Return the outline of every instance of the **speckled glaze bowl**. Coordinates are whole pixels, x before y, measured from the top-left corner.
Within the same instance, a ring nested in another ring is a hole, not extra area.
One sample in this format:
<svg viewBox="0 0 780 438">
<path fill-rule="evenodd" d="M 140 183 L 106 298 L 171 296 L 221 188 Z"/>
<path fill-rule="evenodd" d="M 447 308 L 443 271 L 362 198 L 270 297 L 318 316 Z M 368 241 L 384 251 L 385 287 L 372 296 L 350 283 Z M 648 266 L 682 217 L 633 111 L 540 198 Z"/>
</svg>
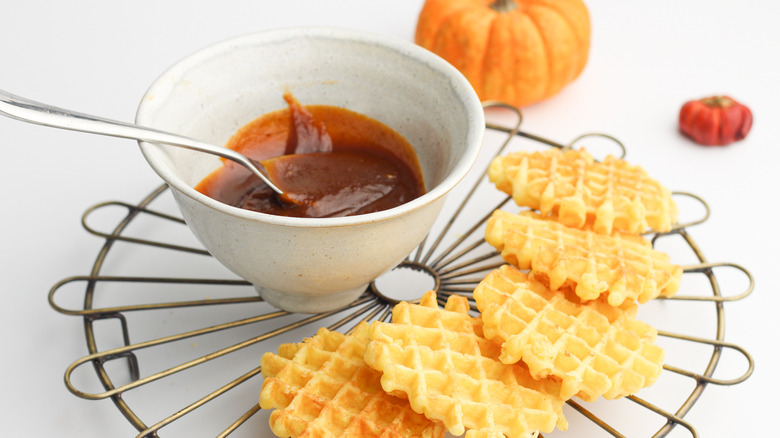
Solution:
<svg viewBox="0 0 780 438">
<path fill-rule="evenodd" d="M 238 37 L 207 47 L 178 62 L 152 84 L 139 106 L 136 119 L 139 124 L 171 131 L 212 143 L 223 144 L 241 127 L 262 114 L 287 107 L 281 95 L 288 90 L 303 104 L 334 105 L 362 113 L 388 125 L 406 138 L 417 151 L 428 193 L 410 202 L 389 210 L 351 217 L 318 219 L 275 216 L 228 206 L 199 193 L 193 187 L 221 164 L 217 157 L 184 149 L 140 142 L 141 151 L 150 165 L 169 186 L 188 226 L 211 254 L 232 271 L 253 284 L 261 296 L 272 305 L 288 311 L 309 313 L 331 311 L 345 306 L 361 295 L 372 280 L 400 263 L 424 238 L 440 211 L 447 193 L 461 180 L 475 162 L 484 134 L 484 114 L 478 98 L 465 78 L 457 70 L 437 56 L 408 42 L 365 32 L 330 28 L 296 28 L 270 31 Z"/>
</svg>

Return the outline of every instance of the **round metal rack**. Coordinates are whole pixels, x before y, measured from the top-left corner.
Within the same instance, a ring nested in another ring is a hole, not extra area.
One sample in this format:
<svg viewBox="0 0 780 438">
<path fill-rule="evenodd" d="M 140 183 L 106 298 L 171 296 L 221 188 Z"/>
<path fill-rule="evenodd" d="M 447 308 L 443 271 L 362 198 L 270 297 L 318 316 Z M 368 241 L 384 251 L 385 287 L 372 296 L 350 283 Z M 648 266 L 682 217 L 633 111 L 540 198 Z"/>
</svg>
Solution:
<svg viewBox="0 0 780 438">
<path fill-rule="evenodd" d="M 509 106 L 487 102 L 486 111 L 515 111 L 513 127 L 488 123 L 483 157 L 449 199 L 441 218 L 424 242 L 398 267 L 373 283 L 364 295 L 347 308 L 323 314 L 292 314 L 275 309 L 260 299 L 249 284 L 227 271 L 196 242 L 179 216 L 165 185 L 156 189 L 139 203 L 105 202 L 88 209 L 81 222 L 87 231 L 105 240 L 89 275 L 67 277 L 52 287 L 48 301 L 56 311 L 83 319 L 88 354 L 73 362 L 65 372 L 65 385 L 75 396 L 93 400 L 110 399 L 142 437 L 173 436 L 268 436 L 267 414 L 257 404 L 261 382 L 259 359 L 264 351 L 275 351 L 281 342 L 296 342 L 315 333 L 319 327 L 348 331 L 361 321 L 390 320 L 393 305 L 404 299 L 414 300 L 428 289 L 435 289 L 442 304 L 451 293 L 470 297 L 474 287 L 489 272 L 504 262 L 482 237 L 484 223 L 495 208 L 518 208 L 486 181 L 486 162 L 512 148 L 565 148 L 599 137 L 626 152 L 620 141 L 602 134 L 586 134 L 564 145 L 520 130 L 522 115 Z M 659 328 L 659 343 L 669 350 L 664 371 L 654 386 L 625 399 L 585 403 L 570 399 L 566 412 L 570 430 L 547 436 L 585 435 L 584 430 L 597 430 L 601 436 L 666 436 L 676 428 L 698 437 L 695 427 L 684 419 L 708 385 L 735 385 L 747 379 L 753 371 L 753 359 L 742 347 L 725 342 L 725 303 L 745 298 L 754 290 L 751 273 L 734 263 L 709 263 L 688 231 L 708 219 L 710 210 L 700 197 L 676 191 L 674 195 L 699 203 L 703 218 L 679 224 L 668 233 L 649 236 L 657 248 L 672 239 L 677 246 L 664 247 L 676 261 L 691 256 L 693 262 L 684 265 L 683 288 L 678 296 L 643 305 L 639 316 Z M 677 312 L 698 312 L 712 322 L 701 335 L 662 329 L 673 321 Z M 746 370 L 739 378 L 715 378 L 715 371 L 726 351 L 743 358 Z M 722 292 L 718 275 L 723 269 L 738 272 L 746 286 L 735 293 Z M 105 233 L 92 223 L 104 216 L 116 217 Z M 701 276 L 703 284 L 685 281 Z M 634 430 L 636 422 L 643 424 L 643 430 Z"/>
</svg>

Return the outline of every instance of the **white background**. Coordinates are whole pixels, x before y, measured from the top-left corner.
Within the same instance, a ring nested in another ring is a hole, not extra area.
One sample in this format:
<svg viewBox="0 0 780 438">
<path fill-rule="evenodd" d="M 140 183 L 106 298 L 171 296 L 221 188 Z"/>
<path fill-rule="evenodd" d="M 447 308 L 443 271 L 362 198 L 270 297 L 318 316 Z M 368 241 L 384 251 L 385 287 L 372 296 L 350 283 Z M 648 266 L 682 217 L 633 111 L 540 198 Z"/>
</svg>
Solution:
<svg viewBox="0 0 780 438">
<path fill-rule="evenodd" d="M 778 412 L 771 401 L 778 394 L 776 323 L 780 306 L 777 290 L 778 235 L 776 222 L 780 164 L 778 68 L 780 2 L 697 1 L 613 2 L 591 0 L 592 46 L 589 62 L 583 74 L 560 94 L 544 102 L 524 109 L 524 130 L 566 143 L 583 132 L 602 131 L 618 137 L 628 148 L 627 160 L 641 165 L 671 189 L 693 192 L 710 202 L 712 218 L 690 231 L 710 261 L 730 261 L 747 267 L 757 279 L 754 293 L 747 299 L 726 305 L 726 341 L 744 346 L 756 360 L 755 373 L 744 383 L 730 387 L 709 386 L 686 418 L 704 437 L 769 435 Z M 87 352 L 80 318 L 58 314 L 46 301 L 48 289 L 63 277 L 88 273 L 102 241 L 84 232 L 79 222 L 83 210 L 98 202 L 114 199 L 137 203 L 161 182 L 144 161 L 133 142 L 45 128 L 0 117 L 2 214 L 0 218 L 0 279 L 3 300 L 0 309 L 0 398 L 4 436 L 50 436 L 73 437 L 135 436 L 135 431 L 109 401 L 86 401 L 69 394 L 62 382 L 66 366 Z M 240 34 L 281 27 L 316 24 L 365 29 L 411 40 L 422 0 L 373 1 L 136 1 L 132 2 L 5 0 L 0 35 L 0 89 L 59 106 L 131 122 L 138 102 L 149 84 L 172 63 L 203 46 Z M 748 139 L 725 148 L 703 148 L 681 137 L 676 128 L 678 109 L 687 100 L 724 92 L 751 106 L 756 120 Z M 738 359 L 726 361 L 724 378 L 740 374 L 746 365 Z M 680 315 L 696 322 L 697 314 Z M 581 436 L 574 430 L 560 436 Z"/>
</svg>

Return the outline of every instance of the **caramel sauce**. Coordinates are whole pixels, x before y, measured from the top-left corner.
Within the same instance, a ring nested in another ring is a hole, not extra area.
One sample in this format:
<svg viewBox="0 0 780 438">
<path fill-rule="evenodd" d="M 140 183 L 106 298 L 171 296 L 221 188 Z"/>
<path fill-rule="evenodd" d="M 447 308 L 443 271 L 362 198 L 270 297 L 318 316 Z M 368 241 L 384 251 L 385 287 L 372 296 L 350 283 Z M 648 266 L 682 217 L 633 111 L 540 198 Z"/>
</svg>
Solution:
<svg viewBox="0 0 780 438">
<path fill-rule="evenodd" d="M 285 94 L 288 108 L 263 115 L 238 130 L 227 143 L 228 147 L 264 164 L 271 179 L 295 203 L 281 202 L 273 191 L 242 166 L 231 161 L 223 160 L 223 165 L 205 178 L 195 187 L 199 192 L 229 205 L 270 214 L 300 217 L 333 217 L 363 214 L 390 209 L 421 196 L 424 192 L 422 173 L 414 149 L 402 136 L 380 122 L 355 112 L 338 107 L 319 105 L 301 106 L 291 95 Z"/>
</svg>

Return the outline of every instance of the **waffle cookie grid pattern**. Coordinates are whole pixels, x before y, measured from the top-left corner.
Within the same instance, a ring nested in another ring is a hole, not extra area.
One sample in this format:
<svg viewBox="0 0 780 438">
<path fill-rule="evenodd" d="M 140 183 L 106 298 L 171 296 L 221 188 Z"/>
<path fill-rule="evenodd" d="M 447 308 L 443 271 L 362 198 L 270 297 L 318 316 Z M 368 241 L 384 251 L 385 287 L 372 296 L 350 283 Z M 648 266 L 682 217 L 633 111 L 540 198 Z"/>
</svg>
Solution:
<svg viewBox="0 0 780 438">
<path fill-rule="evenodd" d="M 499 362 L 500 347 L 482 336 L 482 321 L 468 315 L 468 303 L 465 297 L 450 296 L 444 309 L 438 308 L 435 292 L 425 293 L 420 305 L 401 302 L 393 309 L 393 323 L 374 322 L 371 327 L 371 341 L 365 355 L 366 362 L 382 373 L 382 386 L 387 392 L 404 394 L 415 411 L 424 413 L 428 418 L 440 420 L 454 436 L 466 433 L 467 438 L 488 437 L 534 437 L 537 431 L 550 432 L 556 427 L 563 430 L 568 426 L 562 412 L 563 401 L 557 395 L 560 384 L 547 380 L 538 381 L 533 379 L 525 366 L 518 364 L 507 365 Z"/>
<path fill-rule="evenodd" d="M 487 221 L 485 236 L 486 241 L 500 251 L 502 256 L 507 262 L 520 269 L 530 269 L 535 279 L 543 282 L 551 289 L 571 288 L 582 300 L 593 300 L 606 293 L 610 305 L 620 306 L 626 299 L 643 303 L 659 296 L 669 297 L 675 295 L 681 283 L 682 268 L 670 262 L 668 254 L 653 249 L 649 242 L 639 243 L 640 236 L 603 235 L 587 230 L 575 229 L 528 212 L 518 215 L 496 209 Z"/>
<path fill-rule="evenodd" d="M 640 235 L 648 229 L 666 233 L 677 220 L 678 211 L 669 190 L 647 175 L 641 167 L 632 165 L 621 159 L 609 156 L 602 162 L 597 162 L 585 149 L 573 150 L 548 149 L 542 152 L 517 152 L 497 157 L 491 162 L 488 173 L 490 179 L 499 190 L 511 195 L 517 204 L 538 210 L 545 216 L 557 215 L 557 220 L 570 227 L 582 228 L 588 225 L 596 232 L 609 235 L 613 230 Z"/>
<path fill-rule="evenodd" d="M 617 307 L 610 306 L 601 299 L 584 304 L 568 298 L 566 293 L 552 291 L 540 283 L 529 279 L 526 274 L 509 265 L 505 265 L 490 273 L 475 289 L 474 296 L 482 318 L 486 337 L 502 345 L 501 362 L 514 363 L 522 360 L 528 367 L 533 377 L 539 379 L 551 376 L 561 382 L 560 398 L 568 399 L 576 395 L 585 401 L 594 401 L 600 396 L 611 399 L 633 394 L 655 382 L 663 369 L 664 351 L 654 343 L 658 332 L 653 327 L 635 319 L 637 305 L 633 302 Z"/>
<path fill-rule="evenodd" d="M 380 386 L 380 374 L 364 363 L 363 356 L 368 340 L 368 325 L 363 321 L 350 336 L 320 328 L 316 335 L 298 344 L 281 344 L 278 354 L 266 353 L 261 357 L 261 368 L 264 380 L 260 395 L 260 406 L 264 409 L 273 409 L 269 423 L 274 434 L 280 437 L 353 437 L 402 438 L 412 436 L 439 438 L 444 436 L 445 430 L 441 424 L 430 420 L 412 410 L 407 401 L 385 393 Z"/>
</svg>

